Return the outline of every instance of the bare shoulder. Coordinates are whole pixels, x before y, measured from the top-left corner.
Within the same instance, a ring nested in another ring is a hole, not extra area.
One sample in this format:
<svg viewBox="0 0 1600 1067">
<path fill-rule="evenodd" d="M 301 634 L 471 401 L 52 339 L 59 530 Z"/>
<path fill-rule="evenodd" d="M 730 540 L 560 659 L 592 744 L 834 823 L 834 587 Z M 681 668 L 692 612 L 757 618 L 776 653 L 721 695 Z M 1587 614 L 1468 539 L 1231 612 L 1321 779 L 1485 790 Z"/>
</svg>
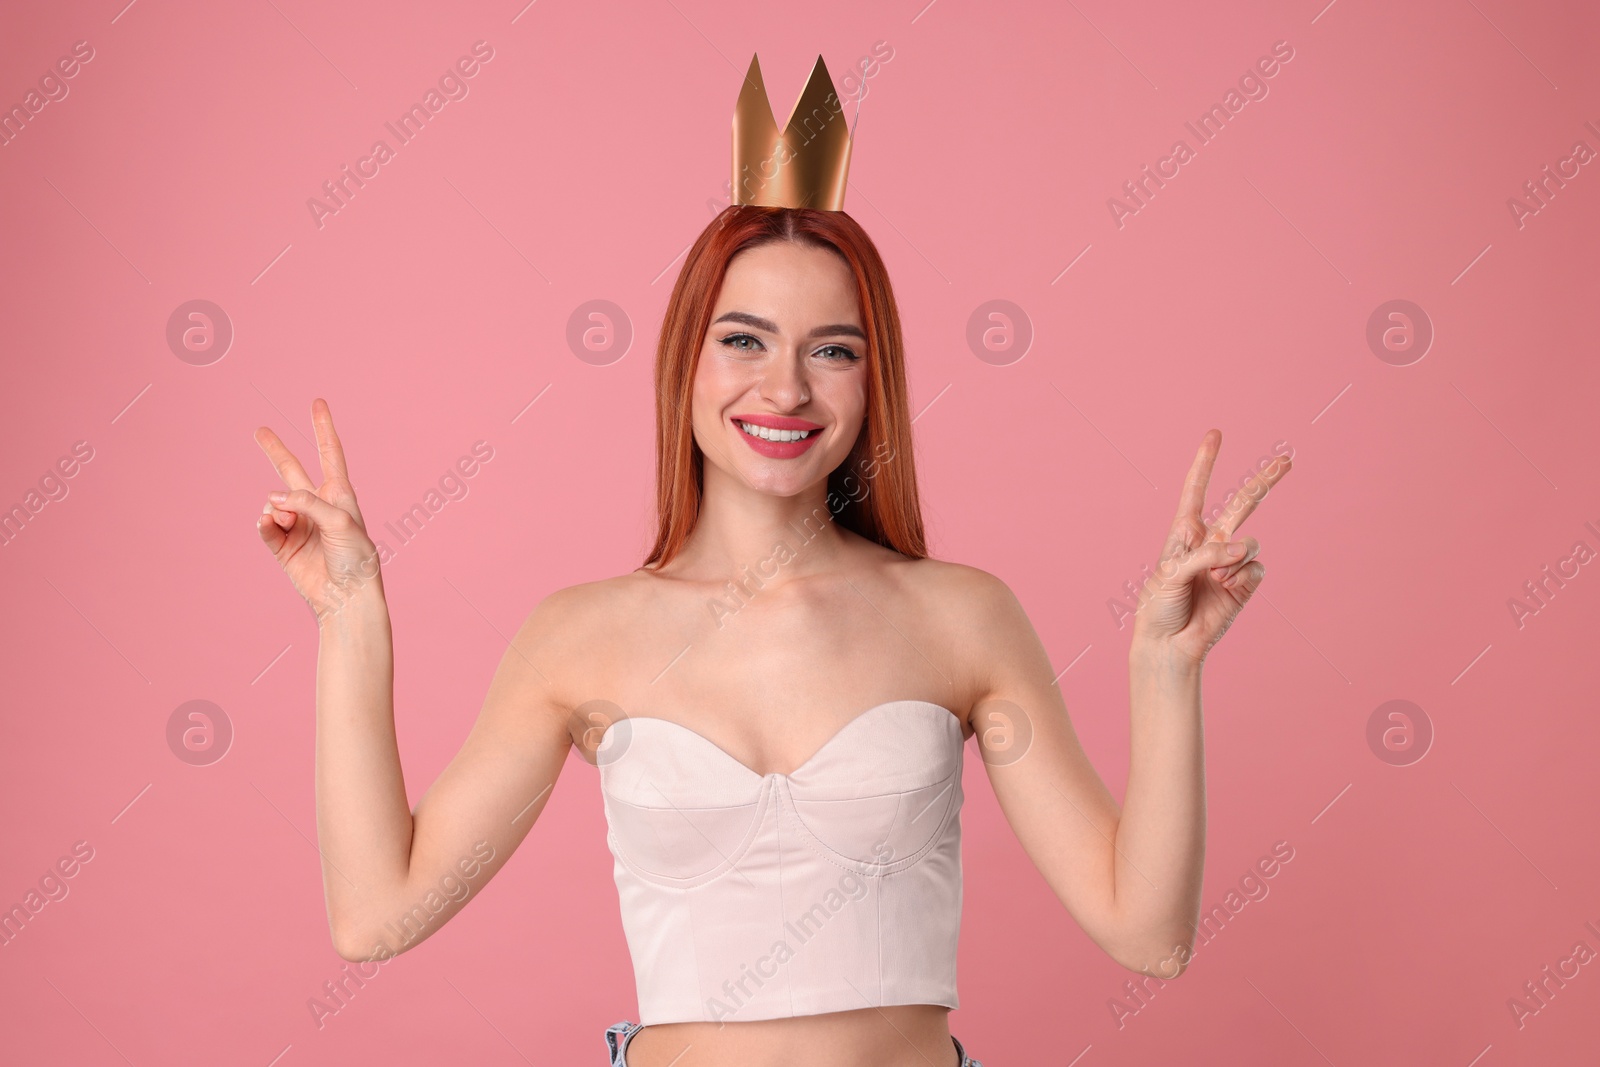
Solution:
<svg viewBox="0 0 1600 1067">
<path fill-rule="evenodd" d="M 574 696 L 587 691 L 597 665 L 597 657 L 610 647 L 617 635 L 619 620 L 637 618 L 650 591 L 647 579 L 637 572 L 557 588 L 542 598 L 526 618 L 512 643 L 536 668 L 555 693 L 580 702 L 586 698 Z"/>
<path fill-rule="evenodd" d="M 964 630 L 977 634 L 993 634 L 996 627 L 1012 627 L 1020 619 L 1025 622 L 1019 600 L 1004 581 L 991 573 L 974 566 L 930 557 L 907 562 L 905 585 L 923 609 L 949 618 Z"/>
</svg>

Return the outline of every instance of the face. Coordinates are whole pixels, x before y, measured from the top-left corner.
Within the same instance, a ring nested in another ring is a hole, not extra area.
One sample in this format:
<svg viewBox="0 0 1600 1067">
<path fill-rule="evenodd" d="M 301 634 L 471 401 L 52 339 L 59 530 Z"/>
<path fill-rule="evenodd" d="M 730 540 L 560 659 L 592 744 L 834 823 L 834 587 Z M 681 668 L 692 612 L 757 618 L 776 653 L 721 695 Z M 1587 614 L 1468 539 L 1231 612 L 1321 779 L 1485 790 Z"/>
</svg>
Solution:
<svg viewBox="0 0 1600 1067">
<path fill-rule="evenodd" d="M 853 275 L 842 257 L 828 249 L 778 241 L 743 250 L 730 261 L 699 358 L 693 388 L 692 429 L 706 462 L 760 491 L 790 497 L 822 481 L 848 457 L 865 422 L 867 348 Z"/>
</svg>

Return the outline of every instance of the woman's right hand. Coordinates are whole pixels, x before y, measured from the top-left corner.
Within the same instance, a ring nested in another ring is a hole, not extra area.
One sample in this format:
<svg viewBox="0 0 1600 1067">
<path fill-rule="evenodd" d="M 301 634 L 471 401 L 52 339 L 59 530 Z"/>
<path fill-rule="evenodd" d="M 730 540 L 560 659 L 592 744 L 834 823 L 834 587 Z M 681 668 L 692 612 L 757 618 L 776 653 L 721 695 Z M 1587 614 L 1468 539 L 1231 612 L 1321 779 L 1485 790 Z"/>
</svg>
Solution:
<svg viewBox="0 0 1600 1067">
<path fill-rule="evenodd" d="M 271 493 L 257 525 L 259 535 L 321 623 L 370 585 L 381 595 L 381 577 L 377 548 L 366 532 L 328 404 L 320 398 L 313 401 L 312 410 L 323 479 L 320 487 L 315 486 L 300 463 L 271 429 L 262 425 L 254 436 L 277 470 L 287 490 Z"/>
</svg>

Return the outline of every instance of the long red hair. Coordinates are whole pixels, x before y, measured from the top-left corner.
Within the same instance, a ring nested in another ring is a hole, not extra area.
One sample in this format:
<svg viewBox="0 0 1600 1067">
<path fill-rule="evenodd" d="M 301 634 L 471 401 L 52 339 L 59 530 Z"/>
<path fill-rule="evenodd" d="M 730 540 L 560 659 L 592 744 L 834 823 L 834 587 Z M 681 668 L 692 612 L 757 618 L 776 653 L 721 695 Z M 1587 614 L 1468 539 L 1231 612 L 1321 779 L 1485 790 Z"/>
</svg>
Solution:
<svg viewBox="0 0 1600 1067">
<path fill-rule="evenodd" d="M 666 308 L 656 353 L 655 378 L 657 420 L 657 537 L 644 566 L 664 566 L 680 552 L 696 524 L 703 487 L 703 454 L 693 439 L 691 419 L 692 388 L 699 355 L 730 260 L 744 249 L 781 239 L 832 249 L 848 264 L 856 281 L 866 345 L 867 384 L 865 424 L 848 458 L 829 475 L 827 502 L 834 520 L 862 536 L 915 559 L 928 556 L 914 470 L 902 336 L 897 307 L 885 267 L 874 244 L 857 222 L 844 212 L 732 204 L 711 221 L 689 251 Z"/>
</svg>

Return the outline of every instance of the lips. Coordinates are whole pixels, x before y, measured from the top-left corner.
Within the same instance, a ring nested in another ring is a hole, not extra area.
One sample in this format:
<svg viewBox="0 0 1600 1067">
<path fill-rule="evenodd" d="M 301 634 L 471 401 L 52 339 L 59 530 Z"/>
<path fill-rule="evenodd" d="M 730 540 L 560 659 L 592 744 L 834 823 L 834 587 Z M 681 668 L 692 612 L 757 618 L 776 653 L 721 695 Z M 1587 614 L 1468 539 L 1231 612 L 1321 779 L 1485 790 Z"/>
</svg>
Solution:
<svg viewBox="0 0 1600 1067">
<path fill-rule="evenodd" d="M 790 417 L 754 413 L 732 416 L 739 436 L 755 451 L 766 458 L 783 459 L 795 458 L 805 453 L 821 436 L 822 426 L 806 420 Z M 770 440 L 746 431 L 745 425 L 762 428 L 771 431 L 789 431 L 782 436 L 787 436 L 796 431 L 806 432 L 807 436 L 792 440 Z"/>
</svg>

